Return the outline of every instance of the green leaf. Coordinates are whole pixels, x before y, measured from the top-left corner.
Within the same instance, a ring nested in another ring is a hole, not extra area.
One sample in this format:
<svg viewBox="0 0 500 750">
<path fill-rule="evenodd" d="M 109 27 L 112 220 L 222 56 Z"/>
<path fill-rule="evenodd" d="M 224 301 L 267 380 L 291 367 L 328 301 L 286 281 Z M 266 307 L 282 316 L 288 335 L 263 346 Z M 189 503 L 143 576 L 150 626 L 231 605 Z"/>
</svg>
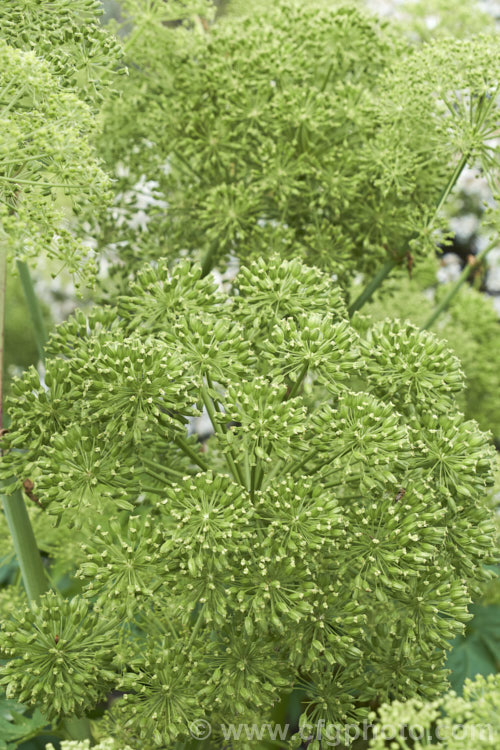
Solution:
<svg viewBox="0 0 500 750">
<path fill-rule="evenodd" d="M 467 626 L 465 634 L 455 638 L 447 662 L 447 667 L 453 671 L 449 679 L 452 687 L 457 693 L 461 694 L 465 678 L 473 679 L 477 674 L 486 675 L 498 672 L 500 667 L 500 605 L 485 606 L 476 604 L 469 608 L 474 617 Z"/>
<path fill-rule="evenodd" d="M 0 750 L 13 750 L 17 747 L 18 743 L 36 736 L 43 728 L 47 726 L 47 721 L 42 715 L 38 709 L 34 711 L 33 715 L 29 716 L 25 714 L 26 708 L 20 704 L 13 700 L 9 700 L 4 697 L 0 697 Z"/>
</svg>

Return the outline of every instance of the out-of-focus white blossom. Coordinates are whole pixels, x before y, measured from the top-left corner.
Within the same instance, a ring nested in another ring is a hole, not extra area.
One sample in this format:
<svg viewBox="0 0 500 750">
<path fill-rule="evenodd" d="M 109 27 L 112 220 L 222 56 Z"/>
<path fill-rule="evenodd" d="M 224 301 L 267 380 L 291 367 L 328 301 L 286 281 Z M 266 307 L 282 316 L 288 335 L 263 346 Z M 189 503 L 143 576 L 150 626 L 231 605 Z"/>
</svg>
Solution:
<svg viewBox="0 0 500 750">
<path fill-rule="evenodd" d="M 486 284 L 487 288 L 490 292 L 499 293 L 500 291 L 500 248 L 495 248 L 488 253 L 488 270 L 486 278 Z M 495 306 L 498 307 L 498 306 L 495 300 Z"/>
<path fill-rule="evenodd" d="M 491 190 L 486 179 L 477 168 L 466 167 L 463 171 L 457 183 L 457 191 L 463 191 L 470 195 L 475 197 L 482 202 L 490 204 L 492 200 Z"/>
<path fill-rule="evenodd" d="M 456 253 L 450 252 L 444 255 L 441 261 L 441 266 L 437 272 L 437 278 L 440 283 L 449 283 L 457 280 L 461 272 L 461 263 L 460 258 Z"/>
<path fill-rule="evenodd" d="M 478 216 L 474 214 L 463 214 L 451 218 L 449 223 L 452 231 L 462 240 L 467 240 L 478 230 L 480 223 Z"/>
</svg>

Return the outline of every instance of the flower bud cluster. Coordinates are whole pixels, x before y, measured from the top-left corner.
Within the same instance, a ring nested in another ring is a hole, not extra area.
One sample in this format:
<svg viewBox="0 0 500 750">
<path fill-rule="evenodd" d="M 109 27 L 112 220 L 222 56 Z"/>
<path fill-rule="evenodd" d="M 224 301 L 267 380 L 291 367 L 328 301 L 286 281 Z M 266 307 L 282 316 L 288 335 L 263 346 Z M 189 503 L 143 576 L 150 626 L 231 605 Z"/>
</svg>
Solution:
<svg viewBox="0 0 500 750">
<path fill-rule="evenodd" d="M 114 683 L 116 678 L 112 665 L 117 638 L 117 619 L 101 618 L 91 610 L 86 601 L 79 597 L 67 600 L 51 592 L 41 597 L 39 602 L 18 615 L 16 620 L 4 622 L 0 637 L 0 653 L 8 660 L 2 668 L 0 683 L 5 686 L 7 697 L 14 696 L 22 702 L 40 706 L 46 716 L 50 719 L 63 715 L 81 715 L 103 698 Z"/>
<path fill-rule="evenodd" d="M 1 642 L 9 662 L 0 670 L 10 695 L 40 703 L 51 716 L 76 712 L 97 701 L 110 685 L 126 695 L 105 715 L 109 733 L 138 750 L 189 741 L 189 722 L 197 717 L 214 724 L 269 718 L 272 705 L 285 693 L 299 689 L 306 696 L 303 721 L 358 721 L 370 702 L 418 695 L 431 699 L 447 684 L 444 656 L 448 641 L 464 630 L 472 594 L 484 579 L 483 564 L 492 561 L 495 535 L 486 492 L 492 481 L 493 457 L 488 437 L 458 412 L 454 400 L 462 378 L 456 359 L 435 336 L 402 323 L 367 325 L 358 333 L 347 320 L 340 293 L 328 276 L 275 256 L 243 267 L 232 290 L 219 293 L 196 266 L 146 268 L 118 309 L 86 318 L 81 312 L 52 336 L 45 386 L 32 371 L 16 382 L 3 472 L 15 471 L 18 484 L 29 475 L 41 506 L 61 518 L 61 532 L 84 541 L 77 561 L 83 596 L 65 603 L 49 597 L 41 609 L 6 622 Z M 186 422 L 203 402 L 214 432 L 203 444 L 188 435 Z M 68 627 L 76 644 L 69 661 L 57 662 L 60 649 L 68 645 Z M 183 303 L 177 301 L 177 284 L 191 288 Z M 60 688 L 60 674 L 75 688 L 73 694 Z"/>
</svg>

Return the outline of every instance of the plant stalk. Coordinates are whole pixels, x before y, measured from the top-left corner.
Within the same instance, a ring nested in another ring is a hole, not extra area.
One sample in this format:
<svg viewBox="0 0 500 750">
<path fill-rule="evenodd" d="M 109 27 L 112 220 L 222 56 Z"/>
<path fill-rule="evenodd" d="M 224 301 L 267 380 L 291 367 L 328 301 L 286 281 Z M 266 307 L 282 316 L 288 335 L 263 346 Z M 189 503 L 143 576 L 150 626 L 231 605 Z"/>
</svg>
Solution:
<svg viewBox="0 0 500 750">
<path fill-rule="evenodd" d="M 2 496 L 2 503 L 7 522 L 13 541 L 15 551 L 28 599 L 31 604 L 49 589 L 49 583 L 45 573 L 42 561 L 36 542 L 22 493 L 18 490 L 8 496 Z"/>
<path fill-rule="evenodd" d="M 350 317 L 358 310 L 369 300 L 377 289 L 398 263 L 399 262 L 393 259 L 389 259 L 383 264 L 353 303 L 349 306 L 348 310 Z"/>
<path fill-rule="evenodd" d="M 185 472 L 173 469 L 146 456 L 141 456 L 142 463 L 149 467 L 154 471 L 156 471 L 155 475 L 158 479 L 158 471 L 166 473 L 175 475 L 177 477 L 181 478 L 185 476 Z"/>
<path fill-rule="evenodd" d="M 33 283 L 29 269 L 25 262 L 18 260 L 17 267 L 19 274 L 35 335 L 36 345 L 41 363 L 45 362 L 44 347 L 48 337 L 42 312 L 38 299 L 35 292 Z"/>
<path fill-rule="evenodd" d="M 458 279 L 436 307 L 427 320 L 422 326 L 420 330 L 426 330 L 430 329 L 439 317 L 448 307 L 452 300 L 469 277 L 473 269 L 486 257 L 490 250 L 498 245 L 498 241 L 495 240 L 490 243 L 479 253 L 475 257 L 473 261 L 467 264 L 461 273 Z"/>
<path fill-rule="evenodd" d="M 38 550 L 22 493 L 18 490 L 9 496 L 2 496 L 2 503 L 7 521 L 13 540 L 14 547 L 28 598 L 31 604 L 35 600 L 48 589 L 48 581 L 45 574 L 40 554 Z M 5 314 L 6 282 L 7 269 L 5 245 L 1 243 L 0 248 L 0 430 L 3 426 L 3 373 L 4 351 Z"/>
</svg>

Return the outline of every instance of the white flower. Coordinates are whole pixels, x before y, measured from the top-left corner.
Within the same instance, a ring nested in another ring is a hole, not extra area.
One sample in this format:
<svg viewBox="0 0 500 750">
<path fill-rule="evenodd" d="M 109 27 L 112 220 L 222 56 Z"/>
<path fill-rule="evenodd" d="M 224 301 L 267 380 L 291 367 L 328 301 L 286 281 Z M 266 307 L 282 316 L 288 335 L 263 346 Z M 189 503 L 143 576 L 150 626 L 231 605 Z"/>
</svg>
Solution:
<svg viewBox="0 0 500 750">
<path fill-rule="evenodd" d="M 449 283 L 457 280 L 462 270 L 459 256 L 451 252 L 444 255 L 441 261 L 441 266 L 437 272 L 437 278 L 440 283 Z"/>
</svg>

